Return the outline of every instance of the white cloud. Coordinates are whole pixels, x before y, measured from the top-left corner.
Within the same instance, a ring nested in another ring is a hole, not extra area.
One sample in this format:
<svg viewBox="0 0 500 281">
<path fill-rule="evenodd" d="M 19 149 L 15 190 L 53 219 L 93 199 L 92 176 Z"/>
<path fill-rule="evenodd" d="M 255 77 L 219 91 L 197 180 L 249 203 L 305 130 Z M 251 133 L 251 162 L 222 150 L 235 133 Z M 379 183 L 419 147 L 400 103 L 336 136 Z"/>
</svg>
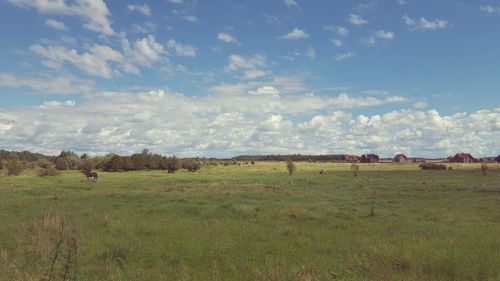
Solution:
<svg viewBox="0 0 500 281">
<path fill-rule="evenodd" d="M 88 50 L 91 51 L 80 54 L 74 49 L 68 49 L 62 46 L 52 46 L 46 47 L 36 44 L 30 47 L 31 51 L 47 59 L 45 62 L 46 65 L 51 67 L 60 68 L 64 62 L 68 62 L 85 72 L 93 76 L 96 76 L 104 78 L 112 78 L 112 71 L 108 62 L 113 61 L 119 62 L 122 58 L 121 54 L 107 46 L 98 45 L 94 45 Z"/>
<path fill-rule="evenodd" d="M 122 66 L 124 71 L 130 73 L 139 74 L 140 72 L 137 66 L 151 67 L 152 64 L 161 60 L 166 52 L 162 44 L 157 42 L 154 36 L 150 35 L 148 36 L 137 40 L 131 44 L 127 38 L 123 37 L 121 39 L 121 45 L 122 45 L 124 61 Z"/>
<path fill-rule="evenodd" d="M 361 43 L 365 45 L 366 46 L 370 47 L 375 45 L 376 43 L 375 37 L 373 36 L 369 36 L 367 37 L 361 38 Z"/>
<path fill-rule="evenodd" d="M 342 45 L 342 41 L 337 39 L 330 39 L 330 43 L 331 42 L 337 47 L 341 47 Z"/>
<path fill-rule="evenodd" d="M 355 54 L 352 52 L 345 52 L 347 53 L 343 53 L 336 56 L 335 59 L 337 61 L 341 61 L 346 60 L 352 58 Z"/>
<path fill-rule="evenodd" d="M 183 20 L 193 23 L 194 23 L 198 22 L 198 18 L 194 15 L 180 15 L 179 17 Z"/>
<path fill-rule="evenodd" d="M 359 15 L 354 14 L 350 14 L 349 21 L 354 25 L 363 25 L 368 23 L 368 21 L 364 19 Z"/>
<path fill-rule="evenodd" d="M 217 37 L 220 40 L 226 43 L 234 43 L 238 42 L 233 36 L 228 33 L 222 32 L 220 32 Z"/>
<path fill-rule="evenodd" d="M 406 3 L 406 1 L 404 0 L 397 0 L 397 3 L 401 5 L 405 5 Z"/>
<path fill-rule="evenodd" d="M 79 0 L 72 3 L 68 3 L 64 0 L 9 0 L 7 1 L 13 4 L 25 8 L 32 8 L 37 10 L 41 14 L 71 16 L 75 16 L 83 18 L 86 22 L 84 26 L 86 29 L 107 35 L 113 35 L 114 33 L 109 18 L 108 20 L 109 12 L 106 3 L 102 0 Z"/>
<path fill-rule="evenodd" d="M 428 107 L 428 103 L 425 101 L 419 101 L 415 103 L 414 103 L 412 107 L 412 108 L 417 109 L 423 109 Z"/>
<path fill-rule="evenodd" d="M 166 0 L 166 2 L 174 4 L 182 4 L 185 2 L 182 0 Z"/>
<path fill-rule="evenodd" d="M 94 87 L 94 82 L 87 80 L 82 80 L 70 75 L 66 75 L 55 77 L 49 76 L 45 76 L 42 78 L 22 78 L 10 73 L 0 73 L 0 87 L 9 87 L 13 88 L 24 87 L 28 87 L 39 93 L 50 94 L 75 94 L 90 93 Z"/>
<path fill-rule="evenodd" d="M 299 28 L 294 28 L 293 30 L 286 34 L 280 37 L 280 38 L 290 40 L 294 40 L 307 38 L 310 36 L 305 31 Z"/>
<path fill-rule="evenodd" d="M 279 91 L 275 88 L 272 86 L 262 86 L 264 87 L 260 87 L 256 90 L 252 90 L 248 91 L 249 94 L 256 95 L 266 95 L 275 96 L 275 97 L 279 96 Z"/>
<path fill-rule="evenodd" d="M 298 8 L 300 7 L 298 3 L 294 0 L 284 0 L 285 5 L 290 8 Z"/>
<path fill-rule="evenodd" d="M 334 32 L 338 34 L 338 35 L 345 36 L 349 34 L 349 30 L 346 28 L 342 26 L 337 26 L 325 25 L 327 26 L 323 26 L 323 30 Z"/>
<path fill-rule="evenodd" d="M 266 61 L 266 57 L 260 54 L 254 55 L 253 57 L 249 58 L 234 54 L 229 56 L 229 62 L 227 66 L 226 65 L 226 70 L 231 71 L 238 71 L 243 70 L 244 78 L 247 79 L 253 79 L 261 77 L 266 75 L 269 72 L 261 69 L 268 67 L 268 63 Z"/>
<path fill-rule="evenodd" d="M 394 32 L 392 32 L 381 30 L 379 30 L 375 32 L 375 36 L 377 36 L 379 38 L 387 40 L 392 40 L 396 37 L 395 36 Z"/>
<path fill-rule="evenodd" d="M 48 19 L 45 21 L 45 25 L 55 29 L 62 30 L 67 30 L 67 28 L 63 22 L 52 19 Z"/>
<path fill-rule="evenodd" d="M 235 92 L 231 95 L 214 93 L 204 97 L 195 97 L 158 90 L 149 92 L 131 93 L 107 92 L 91 95 L 81 102 L 62 100 L 50 100 L 38 106 L 18 108 L 0 109 L 0 141 L 5 149 L 27 149 L 54 154 L 65 148 L 83 152 L 105 153 L 109 152 L 128 153 L 138 152 L 147 146 L 153 152 L 174 153 L 180 156 L 230 156 L 249 153 L 357 153 L 373 152 L 389 157 L 401 152 L 414 156 L 443 157 L 458 151 L 466 151 L 478 156 L 500 154 L 500 109 L 483 110 L 467 114 L 442 115 L 436 111 L 400 110 L 371 115 L 354 115 L 341 109 L 381 105 L 405 100 L 396 96 L 377 97 L 373 96 L 355 97 L 345 94 L 334 97 L 275 94 L 279 89 L 273 85 L 253 87 L 255 93 L 249 93 L 244 84 L 239 87 L 243 92 Z"/>
<path fill-rule="evenodd" d="M 167 48 L 174 51 L 174 52 L 177 56 L 188 57 L 196 57 L 197 53 L 197 49 L 196 48 L 192 46 L 187 44 L 183 44 L 179 42 L 177 42 L 173 39 L 170 39 L 167 43 Z"/>
<path fill-rule="evenodd" d="M 408 16 L 409 15 L 404 15 L 403 18 L 404 21 L 407 26 L 414 30 L 435 30 L 447 28 L 449 26 L 449 22 L 445 20 L 438 19 L 432 20 L 428 20 L 423 17 L 422 17 L 418 20 L 413 19 Z"/>
<path fill-rule="evenodd" d="M 71 100 L 69 100 L 64 102 L 54 101 L 49 101 L 43 102 L 40 106 L 40 108 L 45 108 L 43 109 L 50 108 L 55 108 L 70 107 L 74 107 L 76 104 L 76 102 Z"/>
<path fill-rule="evenodd" d="M 480 10 L 483 12 L 493 14 L 500 14 L 500 7 L 490 5 L 486 5 L 484 6 L 480 6 Z"/>
<path fill-rule="evenodd" d="M 146 16 L 151 16 L 151 9 L 147 4 L 139 5 L 134 5 L 130 4 L 128 5 L 127 6 L 128 10 L 134 12 L 138 12 Z"/>
</svg>

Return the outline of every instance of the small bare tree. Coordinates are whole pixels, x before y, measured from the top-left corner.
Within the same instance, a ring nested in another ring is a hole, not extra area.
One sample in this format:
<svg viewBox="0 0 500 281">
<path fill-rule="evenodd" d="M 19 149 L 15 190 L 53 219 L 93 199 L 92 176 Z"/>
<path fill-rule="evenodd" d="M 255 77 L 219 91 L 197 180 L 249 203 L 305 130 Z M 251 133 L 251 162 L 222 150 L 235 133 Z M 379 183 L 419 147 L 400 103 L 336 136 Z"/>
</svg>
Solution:
<svg viewBox="0 0 500 281">
<path fill-rule="evenodd" d="M 481 165 L 481 169 L 484 176 L 486 175 L 486 171 L 488 170 L 488 167 L 487 163 L 482 163 Z"/>
<path fill-rule="evenodd" d="M 296 171 L 296 167 L 292 160 L 287 160 L 286 165 L 289 175 L 291 175 Z"/>
<path fill-rule="evenodd" d="M 351 167 L 352 172 L 353 170 L 354 177 L 357 177 L 357 173 L 359 169 L 359 165 L 358 165 L 354 162 L 352 162 Z"/>
</svg>

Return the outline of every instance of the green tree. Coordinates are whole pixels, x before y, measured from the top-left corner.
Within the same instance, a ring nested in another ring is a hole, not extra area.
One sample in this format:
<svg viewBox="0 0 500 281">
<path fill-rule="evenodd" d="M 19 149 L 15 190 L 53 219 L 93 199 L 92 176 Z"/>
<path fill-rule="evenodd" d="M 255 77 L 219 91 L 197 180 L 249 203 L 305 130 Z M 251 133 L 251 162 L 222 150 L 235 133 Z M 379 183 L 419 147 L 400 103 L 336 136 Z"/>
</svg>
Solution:
<svg viewBox="0 0 500 281">
<path fill-rule="evenodd" d="M 7 175 L 11 176 L 15 176 L 19 175 L 22 171 L 23 169 L 23 165 L 21 161 L 19 161 L 17 154 L 13 154 L 8 158 L 6 163 L 5 166 L 7 170 Z"/>
<path fill-rule="evenodd" d="M 166 166 L 168 173 L 172 173 L 172 174 L 176 172 L 181 166 L 181 164 L 179 160 L 176 156 L 171 156 L 173 157 L 167 158 Z"/>
<path fill-rule="evenodd" d="M 291 175 L 296 171 L 296 167 L 294 163 L 291 159 L 290 159 L 286 161 L 286 167 L 289 174 L 290 175 Z"/>
<path fill-rule="evenodd" d="M 122 169 L 122 162 L 123 164 L 122 157 L 120 156 L 115 154 L 104 166 L 104 170 L 106 171 L 110 171 L 117 172 L 117 171 Z"/>
<path fill-rule="evenodd" d="M 190 159 L 191 160 L 186 160 L 182 161 L 182 167 L 190 172 L 195 172 L 201 169 L 201 165 L 199 161 L 194 160 Z"/>
</svg>

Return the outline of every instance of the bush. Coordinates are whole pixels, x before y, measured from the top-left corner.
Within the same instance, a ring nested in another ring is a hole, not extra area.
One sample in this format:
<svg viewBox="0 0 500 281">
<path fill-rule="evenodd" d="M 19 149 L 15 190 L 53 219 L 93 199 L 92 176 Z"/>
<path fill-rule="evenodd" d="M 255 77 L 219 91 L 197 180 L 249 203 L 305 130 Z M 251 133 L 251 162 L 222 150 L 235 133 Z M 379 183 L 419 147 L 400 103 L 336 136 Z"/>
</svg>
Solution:
<svg viewBox="0 0 500 281">
<path fill-rule="evenodd" d="M 23 168 L 23 164 L 19 161 L 17 157 L 10 159 L 6 162 L 5 166 L 7 170 L 7 175 L 12 176 L 16 176 L 20 174 L 22 172 Z"/>
<path fill-rule="evenodd" d="M 60 170 L 59 170 L 54 167 L 49 167 L 47 168 L 43 168 L 38 171 L 38 176 L 43 177 L 55 176 L 59 176 L 62 174 Z"/>
<path fill-rule="evenodd" d="M 419 165 L 419 167 L 423 170 L 445 170 L 447 169 L 446 165 L 442 164 L 427 163 L 424 163 Z"/>
<path fill-rule="evenodd" d="M 36 160 L 36 165 L 41 168 L 48 168 L 54 166 L 54 164 L 48 160 L 44 158 L 43 158 Z"/>
<path fill-rule="evenodd" d="M 168 158 L 166 162 L 166 168 L 168 172 L 168 173 L 172 173 L 172 174 L 176 172 L 181 166 L 181 164 L 177 157 L 173 156 L 173 157 Z"/>
<path fill-rule="evenodd" d="M 201 165 L 198 161 L 192 160 L 186 160 L 182 162 L 182 168 L 187 170 L 190 172 L 195 172 L 201 169 Z"/>
<path fill-rule="evenodd" d="M 293 161 L 291 160 L 287 160 L 286 165 L 289 175 L 291 175 L 296 171 L 296 167 Z"/>
</svg>

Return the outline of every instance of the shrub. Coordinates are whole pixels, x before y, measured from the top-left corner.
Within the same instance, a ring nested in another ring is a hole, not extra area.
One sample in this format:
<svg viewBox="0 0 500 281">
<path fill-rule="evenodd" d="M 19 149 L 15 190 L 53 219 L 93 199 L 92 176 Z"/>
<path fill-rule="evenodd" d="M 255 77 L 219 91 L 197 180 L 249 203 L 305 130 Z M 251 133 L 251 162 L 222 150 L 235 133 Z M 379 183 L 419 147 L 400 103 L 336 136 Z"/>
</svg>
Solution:
<svg viewBox="0 0 500 281">
<path fill-rule="evenodd" d="M 55 176 L 59 176 L 62 174 L 61 171 L 60 171 L 54 167 L 49 167 L 47 168 L 43 168 L 38 171 L 38 176 L 43 177 Z"/>
<path fill-rule="evenodd" d="M 251 165 L 255 165 L 255 160 L 253 159 L 251 159 L 250 163 Z"/>
<path fill-rule="evenodd" d="M 201 165 L 198 161 L 192 160 L 184 160 L 186 161 L 182 161 L 182 168 L 187 170 L 190 172 L 195 172 L 201 169 Z"/>
<path fill-rule="evenodd" d="M 168 173 L 172 173 L 172 174 L 176 172 L 181 166 L 181 164 L 177 157 L 173 156 L 169 158 L 168 158 L 166 162 L 166 168 L 168 172 Z"/>
<path fill-rule="evenodd" d="M 445 170 L 447 169 L 446 165 L 442 164 L 428 163 L 424 163 L 419 165 L 419 167 L 423 170 Z"/>
<path fill-rule="evenodd" d="M 44 158 L 43 158 L 36 160 L 36 165 L 41 168 L 48 168 L 54 166 L 54 164 L 48 160 Z"/>
<path fill-rule="evenodd" d="M 291 160 L 287 160 L 286 165 L 287 170 L 289 174 L 290 175 L 291 175 L 296 171 L 296 167 L 293 161 Z"/>
<path fill-rule="evenodd" d="M 7 175 L 12 176 L 16 176 L 20 174 L 22 172 L 23 168 L 23 164 L 18 160 L 17 156 L 10 159 L 6 162 L 5 166 L 7 170 Z"/>
</svg>

